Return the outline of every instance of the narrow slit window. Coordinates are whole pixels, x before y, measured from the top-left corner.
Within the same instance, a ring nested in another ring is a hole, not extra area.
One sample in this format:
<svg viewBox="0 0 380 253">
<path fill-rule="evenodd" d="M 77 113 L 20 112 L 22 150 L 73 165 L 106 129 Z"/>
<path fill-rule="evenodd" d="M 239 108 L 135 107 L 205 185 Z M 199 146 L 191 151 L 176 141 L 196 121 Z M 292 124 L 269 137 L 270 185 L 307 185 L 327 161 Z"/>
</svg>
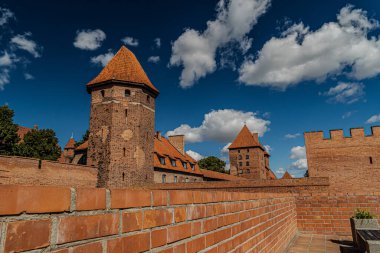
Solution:
<svg viewBox="0 0 380 253">
<path fill-rule="evenodd" d="M 148 94 L 146 98 L 148 104 L 149 102 L 150 104 L 150 96 Z"/>
<path fill-rule="evenodd" d="M 166 183 L 166 174 L 163 174 L 162 177 L 162 183 Z"/>
<path fill-rule="evenodd" d="M 125 122 L 127 125 L 128 119 L 127 121 L 128 117 L 128 111 L 126 108 L 125 113 Z"/>
<path fill-rule="evenodd" d="M 122 175 L 122 179 L 124 182 L 125 178 L 125 173 L 123 171 Z"/>
<path fill-rule="evenodd" d="M 372 157 L 369 157 L 369 160 L 370 164 L 373 164 L 373 160 Z"/>
<path fill-rule="evenodd" d="M 123 148 L 123 155 L 125 158 L 126 154 L 126 148 Z"/>
<path fill-rule="evenodd" d="M 105 96 L 105 91 L 103 90 L 101 90 L 101 97 L 104 98 Z"/>
</svg>

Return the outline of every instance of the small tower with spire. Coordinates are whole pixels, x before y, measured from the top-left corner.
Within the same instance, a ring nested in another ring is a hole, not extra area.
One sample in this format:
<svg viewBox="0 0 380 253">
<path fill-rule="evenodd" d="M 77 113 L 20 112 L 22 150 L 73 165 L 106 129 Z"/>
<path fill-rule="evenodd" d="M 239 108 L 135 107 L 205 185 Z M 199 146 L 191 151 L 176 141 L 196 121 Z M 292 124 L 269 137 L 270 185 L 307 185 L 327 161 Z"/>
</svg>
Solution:
<svg viewBox="0 0 380 253">
<path fill-rule="evenodd" d="M 96 77 L 87 84 L 87 90 L 91 97 L 90 130 L 88 145 L 87 164 L 99 168 L 98 181 L 98 187 L 123 187 L 139 185 L 146 183 L 153 182 L 153 156 L 155 105 L 155 100 L 159 92 L 151 82 L 134 54 L 123 45 L 116 54 Z"/>
<path fill-rule="evenodd" d="M 63 155 L 63 162 L 66 163 L 71 163 L 75 155 L 75 145 L 76 143 L 72 135 L 68 142 L 67 143 L 64 148 Z"/>
</svg>

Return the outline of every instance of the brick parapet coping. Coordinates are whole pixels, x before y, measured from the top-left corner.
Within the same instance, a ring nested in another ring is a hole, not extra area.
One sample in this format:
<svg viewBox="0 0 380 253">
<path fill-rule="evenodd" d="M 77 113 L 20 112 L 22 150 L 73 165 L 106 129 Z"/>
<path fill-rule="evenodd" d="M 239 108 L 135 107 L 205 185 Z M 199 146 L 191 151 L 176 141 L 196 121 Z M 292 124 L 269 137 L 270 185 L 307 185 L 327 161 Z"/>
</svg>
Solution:
<svg viewBox="0 0 380 253">
<path fill-rule="evenodd" d="M 74 188 L 65 187 L 17 186 L 0 186 L 0 252 L 39 252 L 72 253 L 89 252 L 96 253 L 137 252 L 147 251 L 156 252 L 218 252 L 282 252 L 295 235 L 297 230 L 295 196 L 291 194 L 246 193 L 238 192 L 174 191 L 149 190 Z"/>
</svg>

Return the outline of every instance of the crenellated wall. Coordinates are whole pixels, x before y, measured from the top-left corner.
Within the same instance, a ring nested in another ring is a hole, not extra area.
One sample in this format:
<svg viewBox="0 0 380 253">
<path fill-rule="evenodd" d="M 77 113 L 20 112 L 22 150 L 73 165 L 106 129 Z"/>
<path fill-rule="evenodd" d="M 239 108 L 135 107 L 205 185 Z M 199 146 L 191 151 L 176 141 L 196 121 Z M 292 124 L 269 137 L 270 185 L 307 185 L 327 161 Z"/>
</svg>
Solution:
<svg viewBox="0 0 380 253">
<path fill-rule="evenodd" d="M 80 187 L 96 187 L 97 181 L 97 169 L 89 166 L 68 164 L 30 158 L 10 156 L 0 156 L 0 185 L 18 184 L 31 185 L 54 185 Z"/>
<path fill-rule="evenodd" d="M 0 248 L 0 252 L 14 252 L 36 250 L 35 252 L 75 253 L 86 252 L 97 253 L 160 252 L 164 253 L 183 252 L 269 252 L 273 253 L 282 252 L 296 235 L 297 229 L 295 197 L 290 194 L 265 194 L 234 192 L 180 191 L 159 191 L 116 189 L 108 190 L 101 188 L 96 189 L 59 187 L 13 186 L 0 186 Z"/>
<path fill-rule="evenodd" d="M 330 130 L 330 138 L 324 138 L 323 132 L 307 132 L 304 134 L 305 138 L 305 143 L 309 174 L 310 177 L 329 177 L 331 190 L 343 192 L 347 190 L 354 191 L 363 192 L 378 191 L 380 184 L 380 126 L 371 127 L 372 135 L 365 135 L 363 128 L 356 128 L 350 129 L 350 136 L 346 137 L 344 135 L 343 130 Z"/>
</svg>

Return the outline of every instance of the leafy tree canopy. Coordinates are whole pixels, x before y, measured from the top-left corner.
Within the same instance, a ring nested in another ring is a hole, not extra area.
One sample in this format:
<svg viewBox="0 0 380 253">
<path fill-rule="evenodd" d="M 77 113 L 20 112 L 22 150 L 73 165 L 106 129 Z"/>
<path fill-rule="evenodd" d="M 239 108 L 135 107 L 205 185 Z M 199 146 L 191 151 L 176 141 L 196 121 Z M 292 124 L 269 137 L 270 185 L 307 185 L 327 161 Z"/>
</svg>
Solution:
<svg viewBox="0 0 380 253">
<path fill-rule="evenodd" d="M 25 135 L 23 141 L 17 147 L 17 154 L 21 156 L 28 157 L 32 157 L 45 160 L 56 160 L 60 157 L 61 153 L 61 149 L 58 145 L 58 140 L 56 136 L 54 131 L 50 129 L 43 129 L 39 130 L 37 129 L 33 129 Z"/>
<path fill-rule="evenodd" d="M 223 173 L 227 173 L 227 171 L 225 171 L 225 167 L 226 163 L 222 160 L 214 156 L 210 156 L 202 159 L 198 161 L 198 164 L 200 168 L 214 171 Z"/>
<path fill-rule="evenodd" d="M 83 135 L 81 140 L 77 142 L 76 141 L 75 147 L 77 147 L 82 144 L 86 141 L 88 140 L 89 136 L 89 130 L 86 130 L 85 134 Z"/>
<path fill-rule="evenodd" d="M 11 109 L 6 105 L 0 107 L 0 154 L 9 155 L 14 155 L 14 151 L 15 147 L 19 141 L 19 138 L 17 132 L 18 128 L 16 124 L 13 123 L 14 111 Z"/>
</svg>

